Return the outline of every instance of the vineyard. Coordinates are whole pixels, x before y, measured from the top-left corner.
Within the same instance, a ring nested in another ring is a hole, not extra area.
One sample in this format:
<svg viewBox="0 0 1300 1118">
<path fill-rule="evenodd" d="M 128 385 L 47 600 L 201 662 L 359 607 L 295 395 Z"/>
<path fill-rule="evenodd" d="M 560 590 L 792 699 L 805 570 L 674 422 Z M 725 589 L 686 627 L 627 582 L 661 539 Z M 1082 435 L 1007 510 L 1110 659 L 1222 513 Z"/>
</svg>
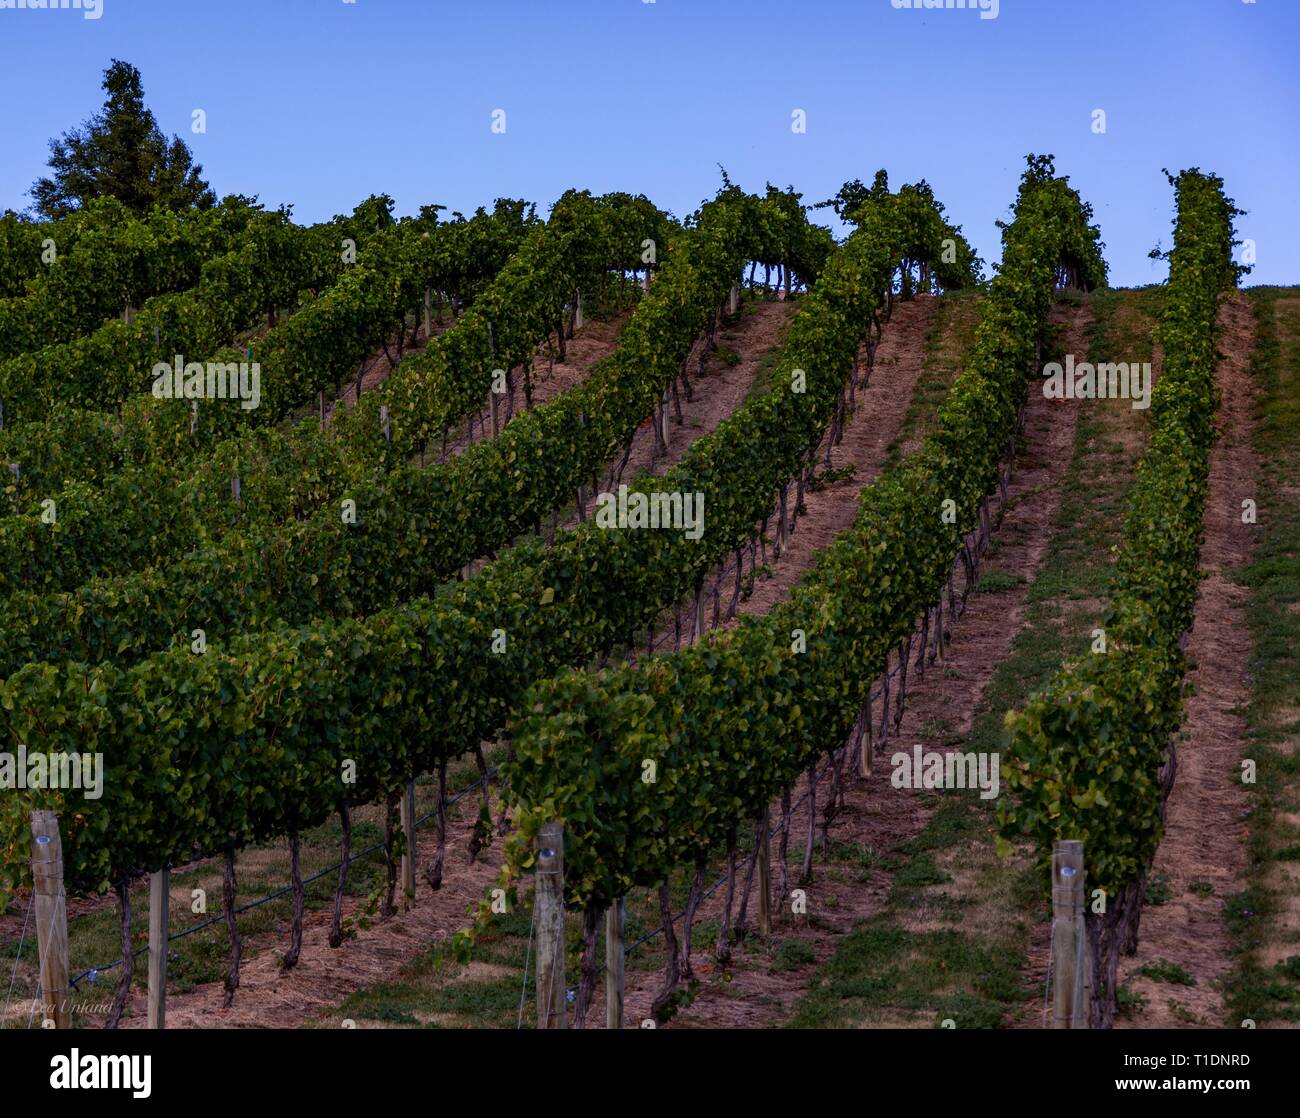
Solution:
<svg viewBox="0 0 1300 1118">
<path fill-rule="evenodd" d="M 1217 178 L 1192 169 L 1171 178 L 1176 216 L 1167 284 L 1143 293 L 1110 292 L 1092 210 L 1046 157 L 1029 158 L 993 279 L 927 185 L 848 184 L 834 202 L 852 231 L 837 241 L 793 191 L 722 189 L 681 222 L 642 197 L 566 192 L 543 221 L 532 204 L 504 199 L 470 217 L 395 219 L 382 196 L 317 227 L 231 201 L 189 217 L 94 206 L 48 228 L 7 225 L 0 447 L 10 468 L 0 522 L 4 734 L 11 775 L 0 808 L 14 975 L 29 990 L 14 1006 L 73 1005 L 88 986 L 109 987 L 101 1015 L 50 1010 L 41 1024 L 164 1024 L 171 966 L 173 1023 L 257 1022 L 264 991 L 239 989 L 245 966 L 265 985 L 334 952 L 361 976 L 334 993 L 339 1015 L 367 1005 L 366 958 L 431 936 L 441 968 L 490 967 L 488 1023 L 587 1026 L 599 1004 L 607 1026 L 769 1021 L 764 988 L 798 1020 L 1031 1025 L 1035 981 L 1076 1026 L 1111 1027 L 1133 1016 L 1122 960 L 1138 953 L 1177 778 L 1216 427 L 1218 338 L 1252 313 L 1235 294 L 1234 207 Z M 985 635 L 1011 660 L 1045 549 L 1079 547 L 1065 503 L 1027 527 L 1024 503 L 1067 478 L 1040 455 L 1097 455 L 1084 423 L 1124 427 L 1111 554 L 1090 558 L 1092 652 L 1073 637 L 997 726 L 956 730 L 946 700 L 991 705 L 995 667 L 964 646 Z M 1122 330 L 1135 355 L 1159 356 L 1149 415 L 1072 416 L 1037 383 L 1064 349 L 1105 355 Z M 965 902 L 933 856 L 957 836 L 1019 916 L 1017 943 L 964 942 L 940 913 Z M 211 397 L 209 367 L 259 369 L 258 396 Z M 926 973 L 936 953 L 973 954 L 945 984 Z M 1075 899 L 1046 886 L 1081 851 Z M 1033 973 L 1049 911 L 1052 967 L 1072 976 Z M 1260 295 L 1253 312 L 1266 331 L 1288 297 Z M 993 738 L 992 787 L 985 757 L 959 748 Z M 45 242 L 63 245 L 56 267 L 33 262 Z"/>
<path fill-rule="evenodd" d="M 676 215 L 643 194 L 569 189 L 551 201 L 501 197 L 467 215 L 430 202 L 406 217 L 385 193 L 318 224 L 237 194 L 188 205 L 110 196 L 0 223 L 0 951 L 9 968 L 4 1029 L 360 1028 L 1275 1029 L 1300 1023 L 1296 715 L 1300 705 L 1300 298 L 1293 287 L 1251 286 L 1232 183 L 1198 166 L 1163 174 L 1173 238 L 1151 255 L 1168 277 L 1147 287 L 1114 287 L 1097 210 L 1054 155 L 1027 156 L 989 264 L 930 182 L 848 181 L 827 201 L 770 184 L 752 192 L 728 174 L 694 211 Z"/>
</svg>

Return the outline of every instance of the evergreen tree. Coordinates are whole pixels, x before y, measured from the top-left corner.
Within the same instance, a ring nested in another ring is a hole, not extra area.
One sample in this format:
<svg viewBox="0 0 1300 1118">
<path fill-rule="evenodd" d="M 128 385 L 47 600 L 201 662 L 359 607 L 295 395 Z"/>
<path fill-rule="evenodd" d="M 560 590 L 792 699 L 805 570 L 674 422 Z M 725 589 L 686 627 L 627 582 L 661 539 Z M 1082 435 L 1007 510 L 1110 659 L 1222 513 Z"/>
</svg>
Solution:
<svg viewBox="0 0 1300 1118">
<path fill-rule="evenodd" d="M 31 190 L 39 214 L 50 219 L 61 218 L 99 197 L 113 196 L 133 211 L 144 212 L 155 204 L 176 210 L 193 207 L 210 208 L 216 197 L 201 177 L 202 167 L 193 163 L 191 152 L 178 136 L 167 141 L 151 112 L 145 107 L 140 72 L 131 64 L 113 59 L 101 85 L 107 94 L 102 111 L 80 127 L 50 141 L 52 177 L 39 178 Z"/>
</svg>

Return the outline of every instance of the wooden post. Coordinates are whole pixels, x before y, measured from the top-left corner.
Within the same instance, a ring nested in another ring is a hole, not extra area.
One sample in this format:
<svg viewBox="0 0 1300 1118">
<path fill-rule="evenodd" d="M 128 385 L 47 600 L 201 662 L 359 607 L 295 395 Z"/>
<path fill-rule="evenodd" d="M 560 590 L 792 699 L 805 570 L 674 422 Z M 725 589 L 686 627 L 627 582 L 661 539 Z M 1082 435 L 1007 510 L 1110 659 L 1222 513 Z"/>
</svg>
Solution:
<svg viewBox="0 0 1300 1118">
<path fill-rule="evenodd" d="M 867 687 L 867 696 L 864 702 L 861 712 L 862 727 L 859 734 L 859 776 L 864 779 L 870 776 L 872 771 L 872 713 L 870 693 L 870 680 Z"/>
<path fill-rule="evenodd" d="M 770 829 L 769 810 L 765 808 L 761 821 L 758 857 L 758 906 L 759 932 L 761 936 L 768 937 L 772 932 L 772 922 L 770 904 Z"/>
<path fill-rule="evenodd" d="M 576 300 L 574 326 L 575 330 L 582 329 L 585 324 L 585 320 L 583 300 L 581 292 L 576 294 Z"/>
<path fill-rule="evenodd" d="M 57 817 L 54 811 L 31 812 L 33 891 L 33 908 L 36 925 L 40 971 L 40 996 L 50 1011 L 47 1016 L 58 1030 L 71 1028 L 66 910 L 63 877 L 61 840 Z"/>
<path fill-rule="evenodd" d="M 788 483 L 781 486 L 779 501 L 779 519 L 774 550 L 775 558 L 779 560 L 781 553 L 785 546 L 788 538 L 787 512 L 788 498 Z"/>
<path fill-rule="evenodd" d="M 166 976 L 168 957 L 169 904 L 170 872 L 167 868 L 150 874 L 150 907 L 148 964 L 148 1028 L 165 1029 Z"/>
<path fill-rule="evenodd" d="M 1052 937 L 1053 1014 L 1052 1028 L 1057 1029 L 1087 1029 L 1088 1013 L 1083 994 L 1086 965 L 1083 909 L 1085 890 L 1085 873 L 1082 840 L 1063 840 L 1054 843 L 1052 861 L 1052 894 L 1053 914 Z"/>
<path fill-rule="evenodd" d="M 405 851 L 402 856 L 400 865 L 401 887 L 405 900 L 403 909 L 409 909 L 416 893 L 416 857 L 417 845 L 416 822 L 416 785 L 412 781 L 404 790 L 400 804 L 400 823 L 405 841 Z"/>
<path fill-rule="evenodd" d="M 430 287 L 426 287 L 424 291 L 423 309 L 424 313 L 424 326 L 426 339 L 431 339 L 432 335 L 432 292 Z"/>
<path fill-rule="evenodd" d="M 624 948 L 625 898 L 619 898 L 606 912 L 606 993 L 607 1029 L 619 1029 L 623 1028 L 624 1006 Z"/>
<path fill-rule="evenodd" d="M 730 290 L 728 308 L 729 314 L 734 315 L 738 313 L 740 304 L 739 291 L 738 284 L 733 283 Z"/>
<path fill-rule="evenodd" d="M 539 854 L 536 873 L 535 907 L 537 949 L 536 991 L 538 1029 L 567 1029 L 567 993 L 565 981 L 565 918 L 563 888 L 563 825 L 557 821 L 541 826 L 537 838 Z"/>
</svg>

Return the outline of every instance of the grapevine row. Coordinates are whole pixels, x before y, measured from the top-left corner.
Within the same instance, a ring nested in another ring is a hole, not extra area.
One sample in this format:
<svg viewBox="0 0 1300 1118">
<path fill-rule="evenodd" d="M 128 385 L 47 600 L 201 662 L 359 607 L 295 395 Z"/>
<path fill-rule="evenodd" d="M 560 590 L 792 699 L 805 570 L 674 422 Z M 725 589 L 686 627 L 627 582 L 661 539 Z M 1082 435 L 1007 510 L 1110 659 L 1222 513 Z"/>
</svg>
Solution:
<svg viewBox="0 0 1300 1118">
<path fill-rule="evenodd" d="M 409 466 L 356 483 L 342 495 L 356 504 L 354 521 L 330 503 L 304 523 L 233 533 L 161 569 L 89 583 L 68 594 L 17 593 L 8 600 L 11 623 L 0 636 L 0 674 L 8 674 L 30 659 L 99 660 L 147 655 L 181 641 L 188 647 L 193 629 L 202 628 L 210 641 L 225 641 L 278 620 L 296 625 L 323 616 L 357 616 L 437 590 L 445 579 L 472 560 L 505 546 L 512 537 L 531 530 L 621 450 L 679 371 L 697 336 L 708 327 L 744 261 L 756 251 L 779 251 L 764 241 L 763 205 L 733 189 L 706 206 L 698 228 L 684 232 L 621 337 L 615 353 L 595 368 L 585 383 L 512 420 L 495 440 L 479 443 L 449 462 L 424 468 Z M 803 275 L 812 272 L 816 262 L 796 261 Z"/>
<path fill-rule="evenodd" d="M 1150 401 L 1151 436 L 1131 490 L 1109 608 L 1102 622 L 1106 650 L 1060 671 L 1023 709 L 1008 718 L 1012 735 L 1004 774 L 1017 799 L 1002 806 L 1003 843 L 1028 834 L 1045 864 L 1056 839 L 1083 840 L 1089 889 L 1103 889 L 1108 899 L 1102 913 L 1091 907 L 1086 917 L 1095 970 L 1094 1028 L 1114 1019 L 1118 955 L 1125 942 L 1135 943 L 1146 875 L 1163 831 L 1164 807 L 1176 767 L 1174 741 L 1183 711 L 1184 640 L 1192 622 L 1199 579 L 1199 555 L 1215 412 L 1216 318 L 1220 293 L 1235 286 L 1240 269 L 1232 263 L 1233 217 L 1239 212 L 1224 195 L 1222 179 L 1191 169 L 1171 178 L 1178 201 L 1167 294 L 1157 334 L 1164 351 L 1163 372 Z"/>
<path fill-rule="evenodd" d="M 40 236 L 20 249 L 39 264 L 39 271 L 28 280 L 24 294 L 0 301 L 0 360 L 73 339 L 98 328 L 103 322 L 154 295 L 183 290 L 197 283 L 203 263 L 231 249 L 233 241 L 265 215 L 235 196 L 213 209 L 183 215 L 160 208 L 139 219 L 114 198 L 98 198 L 68 221 L 37 227 Z"/>
<path fill-rule="evenodd" d="M 272 309 L 295 303 L 302 288 L 326 286 L 342 269 L 339 239 L 346 234 L 347 223 L 337 222 L 307 230 L 293 226 L 283 213 L 257 214 L 229 251 L 204 262 L 197 284 L 185 290 L 150 298 L 131 321 L 111 320 L 89 335 L 23 354 L 0 363 L 0 398 L 5 404 L 7 424 L 39 422 L 59 401 L 94 407 L 112 407 L 151 388 L 151 368 L 159 361 L 170 362 L 176 353 L 195 355 L 211 352 Z"/>
<path fill-rule="evenodd" d="M 762 618 L 744 618 L 735 630 L 716 631 L 688 650 L 597 674 L 572 670 L 539 683 L 526 693 L 512 726 L 513 757 L 504 770 L 520 828 L 503 874 L 510 881 L 531 861 L 529 844 L 541 823 L 561 819 L 565 826 L 565 888 L 573 904 L 599 912 L 636 886 L 659 887 L 676 865 L 696 863 L 735 844 L 738 829 L 762 815 L 771 799 L 850 737 L 890 651 L 914 631 L 918 617 L 934 603 L 998 473 L 999 462 L 1017 423 L 1059 266 L 1066 263 L 1088 285 L 1105 282 L 1090 211 L 1046 159 L 1032 159 L 1020 187 L 1014 221 L 1003 230 L 1003 264 L 989 291 L 968 363 L 940 411 L 938 429 L 919 450 L 864 491 L 855 524 L 823 551 L 787 601 Z M 643 780 L 647 760 L 655 763 L 655 782 Z"/>
<path fill-rule="evenodd" d="M 224 650 L 195 656 L 188 643 L 131 666 L 33 663 L 12 675 L 0 688 L 7 741 L 45 752 L 76 740 L 78 750 L 103 752 L 107 766 L 103 799 L 64 813 L 65 866 L 70 887 L 94 890 L 127 875 L 307 827 L 347 803 L 368 801 L 471 748 L 504 719 L 506 687 L 492 662 L 494 616 L 532 618 L 535 669 L 561 662 L 588 637 L 549 628 L 564 619 L 579 626 L 588 607 L 565 608 L 566 589 L 553 580 L 548 599 L 538 581 L 553 578 L 552 556 L 537 542 L 514 550 L 448 597 L 392 609 L 361 622 L 317 622 L 308 628 L 247 635 Z M 752 200 L 732 190 L 706 207 L 698 226 L 670 256 L 629 328 L 639 321 L 628 356 L 611 364 L 622 376 L 630 416 L 649 411 L 748 256 Z M 28 840 L 18 820 L 27 806 L 12 798 L 4 803 L 4 836 L 18 852 Z M 210 592 L 207 580 L 200 584 L 172 583 L 159 588 L 162 596 Z M 521 417 L 511 427 L 535 423 L 542 438 L 556 428 L 544 422 L 549 406 Z M 563 553 L 585 584 L 597 571 L 583 572 L 581 554 L 571 545 Z M 344 757 L 357 761 L 357 782 L 351 786 L 339 780 Z M 244 580 L 233 572 L 220 587 L 229 598 L 241 593 Z M 386 557 L 395 575 L 406 556 Z M 20 875 L 21 855 L 6 868 Z"/>
<path fill-rule="evenodd" d="M 50 525 L 39 506 L 24 515 L 0 518 L 0 571 L 13 572 L 0 579 L 0 592 L 26 584 L 34 593 L 73 588 L 97 575 L 121 572 L 183 554 L 228 526 L 279 522 L 315 510 L 324 494 L 342 488 L 350 467 L 339 445 L 305 426 L 298 436 L 284 436 L 263 427 L 221 440 L 210 453 L 175 464 L 189 429 L 169 437 L 164 409 L 148 406 L 125 420 L 123 438 L 102 437 L 97 446 L 128 461 L 103 482 L 75 480 L 55 492 L 34 487 L 29 465 L 23 493 L 40 500 L 53 499 L 58 521 Z M 351 282 L 362 268 L 360 264 L 333 289 L 272 331 L 256 348 L 273 384 L 292 380 L 291 369 L 330 369 L 366 356 L 385 340 L 401 302 L 395 298 L 376 303 L 375 273 L 368 270 L 359 285 Z M 425 280 L 456 283 L 466 295 L 523 235 L 521 204 L 506 203 L 504 213 L 438 227 L 433 237 L 412 236 L 407 242 L 419 246 L 428 266 L 445 270 Z M 477 224 L 489 224 L 500 234 L 494 254 L 481 253 L 469 272 L 465 261 L 444 251 L 428 252 L 454 232 L 461 238 Z M 247 505 L 231 496 L 231 478 L 241 476 L 250 494 Z M 208 406 L 204 415 L 243 414 L 233 404 Z M 37 480 L 48 480 L 53 470 L 37 466 Z M 137 438 L 142 429 L 149 445 L 139 448 Z M 29 446 L 33 437 L 24 431 L 20 437 Z M 269 457 L 275 469 L 259 468 Z M 13 483 L 14 505 L 22 499 Z M 93 454 L 81 455 L 79 470 Z M 297 473 L 300 483 L 284 484 Z"/>
<path fill-rule="evenodd" d="M 433 237 L 412 236 L 397 246 L 412 255 L 411 266 L 396 266 L 393 290 L 386 295 L 372 272 L 354 286 L 351 274 L 322 299 L 294 317 L 256 347 L 275 393 L 255 415 L 280 415 L 274 398 L 296 399 L 370 353 L 403 327 L 399 317 L 420 283 L 469 295 L 495 311 L 496 357 L 531 353 L 555 322 L 554 312 L 574 283 L 592 283 L 605 274 L 607 260 L 621 270 L 623 241 L 639 246 L 647 234 L 659 234 L 664 217 L 644 199 L 616 195 L 597 200 L 571 192 L 556 207 L 557 228 L 522 226 L 519 204 L 499 203 L 495 214 L 436 227 Z M 97 574 L 110 575 L 186 553 L 209 536 L 208 525 L 272 529 L 277 501 L 266 499 L 285 489 L 276 475 L 239 468 L 242 459 L 258 462 L 257 440 L 245 438 L 200 463 L 201 491 L 185 483 L 193 471 L 171 468 L 170 457 L 156 449 L 190 442 L 188 410 L 182 405 L 164 409 L 147 407 L 145 427 L 155 449 L 144 464 L 113 479 L 105 490 L 75 484 L 56 498 L 62 525 L 52 533 L 37 509 L 17 523 L 0 525 L 0 554 L 9 554 L 14 575 L 36 591 L 73 588 Z M 313 511 L 327 493 L 340 491 L 346 477 L 364 475 L 373 465 L 359 423 L 345 423 L 342 443 L 306 423 L 292 436 L 305 463 L 333 463 L 332 477 L 316 473 L 313 505 L 293 498 L 292 515 Z M 409 385 L 417 375 L 437 382 L 473 379 L 469 372 L 492 358 L 473 355 L 488 317 L 473 306 L 449 330 L 389 378 Z M 228 510 L 213 464 L 231 463 L 223 485 L 240 475 L 240 500 L 249 495 L 249 512 Z M 203 411 L 203 432 L 212 438 L 212 428 L 250 414 L 220 403 Z M 526 278 L 540 275 L 547 259 L 564 275 L 543 288 Z M 585 205 L 581 231 L 568 216 Z M 455 235 L 454 246 L 474 256 L 446 252 L 445 244 Z M 392 453 L 383 465 L 395 466 L 403 457 Z M 378 421 L 374 423 L 375 439 L 385 447 Z M 217 499 L 209 504 L 195 498 L 201 494 Z M 211 508 L 228 511 L 213 518 Z M 394 423 L 406 414 L 394 411 Z"/>
</svg>

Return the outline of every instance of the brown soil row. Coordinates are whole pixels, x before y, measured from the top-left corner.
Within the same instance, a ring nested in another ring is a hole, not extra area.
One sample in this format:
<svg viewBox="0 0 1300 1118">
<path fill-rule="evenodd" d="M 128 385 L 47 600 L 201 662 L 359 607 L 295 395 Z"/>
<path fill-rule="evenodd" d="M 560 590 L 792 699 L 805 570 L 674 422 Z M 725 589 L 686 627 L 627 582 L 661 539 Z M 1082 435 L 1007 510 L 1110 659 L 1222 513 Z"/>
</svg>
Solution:
<svg viewBox="0 0 1300 1118">
<path fill-rule="evenodd" d="M 562 363 L 541 350 L 535 360 L 531 377 L 531 398 L 533 408 L 541 406 L 585 381 L 594 366 L 614 352 L 621 331 L 633 312 L 628 310 L 606 321 L 590 321 L 566 341 L 566 358 Z M 465 423 L 453 438 L 449 438 L 447 453 L 450 458 L 487 437 L 492 437 L 490 412 L 485 407 L 480 415 Z M 498 423 L 504 427 L 507 411 L 516 419 L 526 408 L 526 395 L 522 375 L 512 376 L 511 393 L 502 397 L 498 411 Z"/>
</svg>

